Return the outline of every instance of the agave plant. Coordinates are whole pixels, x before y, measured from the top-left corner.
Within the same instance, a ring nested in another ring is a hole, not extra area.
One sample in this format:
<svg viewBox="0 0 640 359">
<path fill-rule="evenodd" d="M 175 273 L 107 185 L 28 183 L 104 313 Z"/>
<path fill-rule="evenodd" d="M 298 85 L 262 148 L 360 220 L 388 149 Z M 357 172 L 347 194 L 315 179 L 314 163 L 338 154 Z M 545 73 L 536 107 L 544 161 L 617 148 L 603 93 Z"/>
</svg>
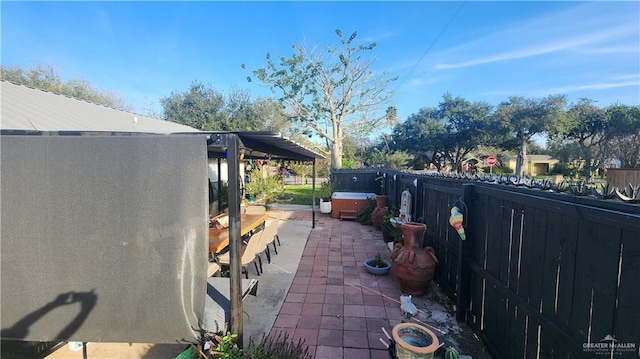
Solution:
<svg viewBox="0 0 640 359">
<path fill-rule="evenodd" d="M 614 188 L 607 183 L 603 185 L 597 186 L 592 190 L 593 194 L 602 199 L 606 200 L 615 198 L 616 196 L 615 188 Z"/>
<path fill-rule="evenodd" d="M 557 184 L 551 183 L 551 188 L 553 191 L 561 193 L 564 192 L 568 191 L 569 187 L 569 185 L 567 182 L 563 181 L 561 181 L 561 182 Z"/>
<path fill-rule="evenodd" d="M 625 202 L 632 203 L 640 203 L 640 185 L 636 186 L 629 184 L 628 188 L 623 189 L 621 193 L 616 187 L 615 192 L 618 197 L 619 198 Z"/>
<path fill-rule="evenodd" d="M 505 176 L 500 176 L 497 180 L 498 183 L 501 184 L 509 184 L 511 183 L 509 177 Z"/>
<path fill-rule="evenodd" d="M 517 186 L 521 186 L 532 187 L 532 183 L 533 179 L 528 177 L 515 177 L 515 179 L 514 184 Z"/>
<path fill-rule="evenodd" d="M 531 178 L 530 180 L 529 178 L 525 184 L 528 188 L 538 188 L 538 180 Z"/>
<path fill-rule="evenodd" d="M 534 181 L 533 184 L 534 187 L 543 190 L 551 190 L 552 188 L 552 183 L 550 180 L 546 179 L 542 179 L 541 181 Z"/>
<path fill-rule="evenodd" d="M 577 181 L 569 185 L 569 192 L 574 195 L 579 196 L 586 196 L 591 194 L 591 190 L 589 186 L 586 181 Z"/>
</svg>

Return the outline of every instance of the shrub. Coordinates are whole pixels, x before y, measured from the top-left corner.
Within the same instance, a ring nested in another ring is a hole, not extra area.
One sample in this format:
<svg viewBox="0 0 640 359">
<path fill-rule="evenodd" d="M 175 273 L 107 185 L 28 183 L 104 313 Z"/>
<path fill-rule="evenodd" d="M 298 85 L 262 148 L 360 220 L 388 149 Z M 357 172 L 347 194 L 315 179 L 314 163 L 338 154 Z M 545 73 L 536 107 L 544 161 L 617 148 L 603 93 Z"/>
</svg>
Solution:
<svg viewBox="0 0 640 359">
<path fill-rule="evenodd" d="M 285 189 L 284 182 L 282 177 L 276 175 L 272 175 L 265 178 L 265 202 L 270 203 L 274 202 L 283 194 Z"/>
<path fill-rule="evenodd" d="M 560 174 L 564 176 L 570 176 L 572 172 L 568 164 L 559 162 L 554 164 L 552 169 L 551 172 L 553 174 Z"/>
<path fill-rule="evenodd" d="M 308 347 L 305 343 L 304 339 L 300 339 L 296 342 L 293 341 L 285 331 L 285 333 L 279 332 L 276 337 L 271 336 L 263 337 L 260 343 L 255 344 L 252 340 L 245 352 L 244 358 L 251 359 L 311 359 L 312 357 L 309 351 Z"/>
<path fill-rule="evenodd" d="M 254 197 L 256 201 L 260 202 L 271 203 L 284 193 L 284 180 L 279 176 L 275 175 L 271 175 L 264 177 L 260 171 L 252 171 L 249 175 L 249 182 L 245 184 L 245 188 L 246 194 Z"/>
<path fill-rule="evenodd" d="M 493 166 L 493 168 L 491 171 L 490 166 L 485 166 L 483 167 L 482 168 L 482 173 L 490 173 L 490 172 L 497 175 L 503 175 L 510 174 L 514 173 L 514 170 L 508 167 Z"/>
<path fill-rule="evenodd" d="M 412 166 L 414 170 L 422 170 L 426 167 L 427 163 L 425 161 L 423 156 L 416 156 L 413 161 Z"/>
<path fill-rule="evenodd" d="M 366 225 L 372 225 L 371 216 L 371 215 L 373 211 L 376 207 L 376 201 L 373 199 L 368 199 L 367 205 L 361 210 L 358 212 L 356 218 L 359 223 Z"/>
<path fill-rule="evenodd" d="M 244 359 L 313 359 L 303 338 L 296 342 L 286 333 L 279 332 L 276 336 L 263 336 L 259 343 L 254 343 L 252 339 L 246 349 L 239 348 L 236 343 L 237 335 L 228 332 L 224 335 L 221 333 L 215 334 L 211 332 L 204 332 L 203 343 L 209 343 L 209 349 L 204 350 L 199 345 L 196 349 L 195 357 L 199 359 L 205 358 Z"/>
</svg>

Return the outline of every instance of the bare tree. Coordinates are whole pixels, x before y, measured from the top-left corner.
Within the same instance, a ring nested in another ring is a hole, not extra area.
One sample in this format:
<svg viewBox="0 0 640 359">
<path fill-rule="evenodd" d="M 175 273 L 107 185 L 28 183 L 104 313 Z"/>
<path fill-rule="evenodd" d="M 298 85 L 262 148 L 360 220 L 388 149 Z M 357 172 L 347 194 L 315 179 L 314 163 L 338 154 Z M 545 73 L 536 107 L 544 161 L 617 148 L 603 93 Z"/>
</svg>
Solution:
<svg viewBox="0 0 640 359">
<path fill-rule="evenodd" d="M 279 93 L 288 118 L 301 124 L 325 140 L 331 153 L 331 168 L 342 168 L 343 140 L 352 134 L 370 132 L 378 127 L 386 121 L 396 121 L 396 110 L 392 107 L 386 107 L 392 91 L 386 85 L 397 78 L 389 78 L 385 72 L 377 73 L 372 70 L 374 57 L 364 57 L 376 47 L 376 43 L 365 45 L 353 45 L 357 32 L 346 39 L 338 28 L 336 33 L 340 40 L 342 48 L 330 47 L 322 51 L 314 48 L 310 50 L 301 45 L 294 45 L 294 55 L 288 58 L 282 56 L 277 64 L 267 52 L 267 66 L 253 71 L 253 75 L 262 83 L 268 85 L 274 93 Z"/>
</svg>

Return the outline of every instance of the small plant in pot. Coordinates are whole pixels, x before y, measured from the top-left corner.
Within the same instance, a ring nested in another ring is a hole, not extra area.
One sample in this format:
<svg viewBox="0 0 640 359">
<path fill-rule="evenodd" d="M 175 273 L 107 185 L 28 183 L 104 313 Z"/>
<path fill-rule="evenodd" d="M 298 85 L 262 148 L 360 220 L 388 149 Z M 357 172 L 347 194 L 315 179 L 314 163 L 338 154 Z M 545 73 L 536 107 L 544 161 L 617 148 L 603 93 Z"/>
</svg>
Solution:
<svg viewBox="0 0 640 359">
<path fill-rule="evenodd" d="M 391 222 L 391 218 L 398 217 L 399 211 L 395 208 L 391 208 L 388 213 L 383 216 L 381 222 L 381 228 L 384 242 L 386 243 L 393 242 L 395 239 L 394 232 L 400 232 L 401 234 L 401 229 L 395 228 Z"/>
<path fill-rule="evenodd" d="M 320 201 L 320 212 L 325 214 L 330 213 L 332 209 L 331 206 L 331 198 L 333 190 L 332 185 L 330 181 L 326 181 L 321 184 L 319 191 Z"/>
<path fill-rule="evenodd" d="M 388 273 L 391 268 L 390 262 L 384 260 L 380 254 L 378 254 L 373 258 L 368 259 L 364 261 L 365 268 L 368 272 L 375 275 L 383 275 Z"/>
</svg>

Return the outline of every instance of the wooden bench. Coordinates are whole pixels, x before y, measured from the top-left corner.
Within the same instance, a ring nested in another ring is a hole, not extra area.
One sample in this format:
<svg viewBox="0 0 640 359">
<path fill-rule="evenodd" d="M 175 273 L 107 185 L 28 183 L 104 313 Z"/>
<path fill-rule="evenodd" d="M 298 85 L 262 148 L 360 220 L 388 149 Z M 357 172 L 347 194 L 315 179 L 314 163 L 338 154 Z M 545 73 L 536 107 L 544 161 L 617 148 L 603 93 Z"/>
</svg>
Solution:
<svg viewBox="0 0 640 359">
<path fill-rule="evenodd" d="M 352 220 L 356 220 L 358 211 L 354 210 L 341 210 L 340 213 L 340 220 L 350 219 Z"/>
</svg>

